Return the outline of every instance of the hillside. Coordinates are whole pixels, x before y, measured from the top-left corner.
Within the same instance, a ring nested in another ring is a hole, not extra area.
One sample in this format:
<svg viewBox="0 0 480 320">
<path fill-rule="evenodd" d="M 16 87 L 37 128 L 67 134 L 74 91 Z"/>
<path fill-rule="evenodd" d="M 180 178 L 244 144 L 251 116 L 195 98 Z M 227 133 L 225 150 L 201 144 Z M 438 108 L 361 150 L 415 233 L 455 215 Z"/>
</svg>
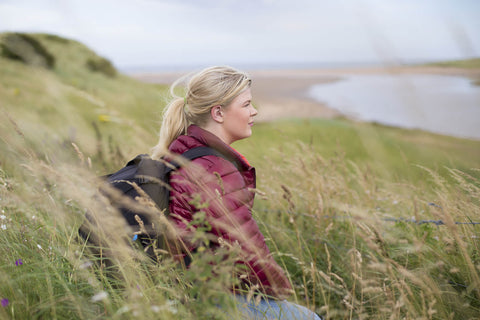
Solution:
<svg viewBox="0 0 480 320">
<path fill-rule="evenodd" d="M 82 44 L 75 41 L 45 34 L 28 35 L 34 39 L 54 57 L 54 64 L 49 68 L 23 62 L 18 59 L 10 59 L 0 56 L 0 95 L 2 99 L 2 137 L 8 137 L 3 147 L 8 146 L 14 149 L 15 142 L 20 138 L 11 128 L 16 127 L 28 144 L 37 154 L 62 155 L 72 154 L 71 143 L 75 143 L 87 155 L 106 164 L 112 162 L 117 165 L 136 153 L 145 152 L 155 143 L 161 112 L 165 103 L 166 87 L 141 83 L 116 72 L 112 65 L 105 64 L 107 71 L 102 69 L 102 61 L 107 61 Z M 14 157 L 10 152 L 2 152 L 2 157 Z M 97 68 L 91 67 L 99 61 Z M 3 34 L 0 39 L 4 38 L 9 34 Z"/>
</svg>

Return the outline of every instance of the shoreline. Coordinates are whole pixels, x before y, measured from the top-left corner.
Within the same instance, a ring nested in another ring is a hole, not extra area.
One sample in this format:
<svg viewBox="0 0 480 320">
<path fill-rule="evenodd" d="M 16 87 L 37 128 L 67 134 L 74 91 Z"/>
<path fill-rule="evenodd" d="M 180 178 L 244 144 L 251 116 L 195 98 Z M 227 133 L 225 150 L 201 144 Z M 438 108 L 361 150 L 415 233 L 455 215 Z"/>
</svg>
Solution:
<svg viewBox="0 0 480 320">
<path fill-rule="evenodd" d="M 347 75 L 376 74 L 380 75 L 411 74 L 426 74 L 456 76 L 465 77 L 474 80 L 480 79 L 480 69 L 470 69 L 423 66 L 405 66 L 400 67 L 381 67 L 321 69 L 287 69 L 265 70 L 252 70 L 247 72 L 253 79 L 252 89 L 253 101 L 259 112 L 256 118 L 258 122 L 266 122 L 288 118 L 319 118 L 330 119 L 342 116 L 340 112 L 316 100 L 308 95 L 308 91 L 313 85 L 338 81 Z M 171 85 L 177 78 L 189 74 L 185 72 L 145 73 L 131 74 L 130 77 L 144 82 Z"/>
</svg>

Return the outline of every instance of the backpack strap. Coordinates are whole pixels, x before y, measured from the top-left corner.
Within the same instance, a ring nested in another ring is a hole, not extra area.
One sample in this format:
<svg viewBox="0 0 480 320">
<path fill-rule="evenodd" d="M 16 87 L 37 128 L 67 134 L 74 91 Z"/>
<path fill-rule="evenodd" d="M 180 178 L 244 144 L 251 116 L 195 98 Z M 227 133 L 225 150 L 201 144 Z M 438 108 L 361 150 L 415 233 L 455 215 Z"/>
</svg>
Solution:
<svg viewBox="0 0 480 320">
<path fill-rule="evenodd" d="M 235 159 L 230 158 L 216 150 L 210 147 L 206 146 L 199 146 L 201 147 L 196 147 L 186 151 L 181 156 L 189 160 L 194 160 L 194 159 L 209 155 L 213 155 L 219 157 L 220 157 L 234 164 L 237 169 L 239 169 L 239 166 Z M 175 168 L 168 167 L 167 172 L 170 172 L 174 170 L 179 168 L 180 166 L 179 164 L 173 161 L 170 162 Z"/>
</svg>

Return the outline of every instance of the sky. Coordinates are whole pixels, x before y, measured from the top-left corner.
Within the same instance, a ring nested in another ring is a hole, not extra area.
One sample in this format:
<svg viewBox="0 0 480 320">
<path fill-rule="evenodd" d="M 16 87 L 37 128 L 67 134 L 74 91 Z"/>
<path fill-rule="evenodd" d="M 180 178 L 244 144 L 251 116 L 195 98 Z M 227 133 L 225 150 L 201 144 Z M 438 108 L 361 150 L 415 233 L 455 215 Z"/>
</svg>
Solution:
<svg viewBox="0 0 480 320">
<path fill-rule="evenodd" d="M 420 61 L 436 61 L 476 57 L 480 55 L 480 0 L 134 0 L 0 0 L 0 32 L 9 31 L 51 33 L 80 41 L 101 55 L 109 59 L 120 69 L 144 68 L 169 68 L 218 64 L 253 66 L 284 65 L 317 65 L 363 63 L 390 63 Z"/>
</svg>

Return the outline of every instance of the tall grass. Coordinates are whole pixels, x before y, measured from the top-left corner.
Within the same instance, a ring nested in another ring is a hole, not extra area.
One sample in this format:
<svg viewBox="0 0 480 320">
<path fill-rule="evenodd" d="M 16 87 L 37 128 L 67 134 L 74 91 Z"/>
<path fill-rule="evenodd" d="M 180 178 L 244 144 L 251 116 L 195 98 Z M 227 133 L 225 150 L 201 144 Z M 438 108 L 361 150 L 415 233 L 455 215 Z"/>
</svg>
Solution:
<svg viewBox="0 0 480 320">
<path fill-rule="evenodd" d="M 424 189 L 430 184 L 393 183 L 376 177 L 369 168 L 344 159 L 340 156 L 328 159 L 312 151 L 311 146 L 299 145 L 295 156 L 283 155 L 283 162 L 269 163 L 271 169 L 266 174 L 262 190 L 266 195 L 265 200 L 258 202 L 257 215 L 270 239 L 270 246 L 274 246 L 297 288 L 297 299 L 329 317 L 343 319 L 470 319 L 478 317 L 480 310 L 480 294 L 479 225 L 467 224 L 474 221 L 478 223 L 480 180 L 457 170 L 449 169 L 449 175 L 456 181 L 451 183 L 430 169 L 425 168 L 434 186 Z M 443 225 L 428 223 L 418 224 L 411 221 L 442 220 Z"/>
<path fill-rule="evenodd" d="M 0 292 L 6 306 L 0 309 L 0 318 L 31 319 L 37 318 L 68 319 L 125 318 L 138 317 L 162 319 L 203 319 L 219 313 L 218 304 L 228 310 L 226 289 L 232 281 L 231 274 L 232 259 L 219 259 L 219 255 L 194 253 L 194 262 L 189 270 L 183 269 L 168 256 L 162 257 L 160 263 L 154 263 L 137 250 L 124 221 L 118 214 L 98 193 L 99 184 L 96 177 L 77 148 L 80 158 L 76 161 L 58 163 L 38 158 L 31 153 L 23 154 L 18 160 L 24 174 L 14 177 L 1 170 L 0 183 L 0 207 L 2 211 L 0 240 Z M 94 230 L 112 264 L 105 264 L 88 249 L 90 245 L 76 235 L 79 228 L 83 223 L 86 212 L 95 213 L 98 220 L 98 228 Z M 236 248 L 225 248 L 226 254 Z M 202 282 L 213 277 L 216 281 Z M 223 318 L 221 313 L 215 318 Z"/>
<path fill-rule="evenodd" d="M 324 158 L 312 145 L 292 142 L 285 145 L 284 150 L 270 150 L 259 164 L 260 177 L 254 214 L 267 238 L 267 242 L 277 260 L 287 271 L 297 293 L 291 299 L 330 319 L 476 319 L 480 311 L 480 294 L 479 225 L 469 224 L 480 216 L 480 185 L 479 178 L 456 169 L 447 169 L 448 175 L 441 175 L 427 167 L 419 168 L 430 178 L 426 183 L 386 179 L 376 173 L 364 163 L 346 158 L 343 152 Z M 1 228 L 0 233 L 0 294 L 2 299 L 8 299 L 8 305 L 0 309 L 1 318 L 54 318 L 58 319 L 133 318 L 184 319 L 229 318 L 221 310 L 232 310 L 227 289 L 234 281 L 231 276 L 233 259 L 221 259 L 207 252 L 195 253 L 193 266 L 185 271 L 167 256 L 162 256 L 161 263 L 156 264 L 145 258 L 139 250 L 133 250 L 123 222 L 108 204 L 98 199 L 96 175 L 80 149 L 72 145 L 69 151 L 73 156 L 62 162 L 52 161 L 48 155 L 38 156 L 13 136 L 3 141 L 16 151 L 17 161 L 14 175 L 1 170 L 0 187 Z M 77 238 L 77 231 L 87 210 L 100 213 L 103 238 L 115 262 L 113 270 L 96 262 L 98 258 L 86 250 L 87 244 Z M 416 224 L 412 220 L 441 220 L 444 224 Z M 225 254 L 235 252 L 235 248 L 227 248 Z"/>
</svg>

